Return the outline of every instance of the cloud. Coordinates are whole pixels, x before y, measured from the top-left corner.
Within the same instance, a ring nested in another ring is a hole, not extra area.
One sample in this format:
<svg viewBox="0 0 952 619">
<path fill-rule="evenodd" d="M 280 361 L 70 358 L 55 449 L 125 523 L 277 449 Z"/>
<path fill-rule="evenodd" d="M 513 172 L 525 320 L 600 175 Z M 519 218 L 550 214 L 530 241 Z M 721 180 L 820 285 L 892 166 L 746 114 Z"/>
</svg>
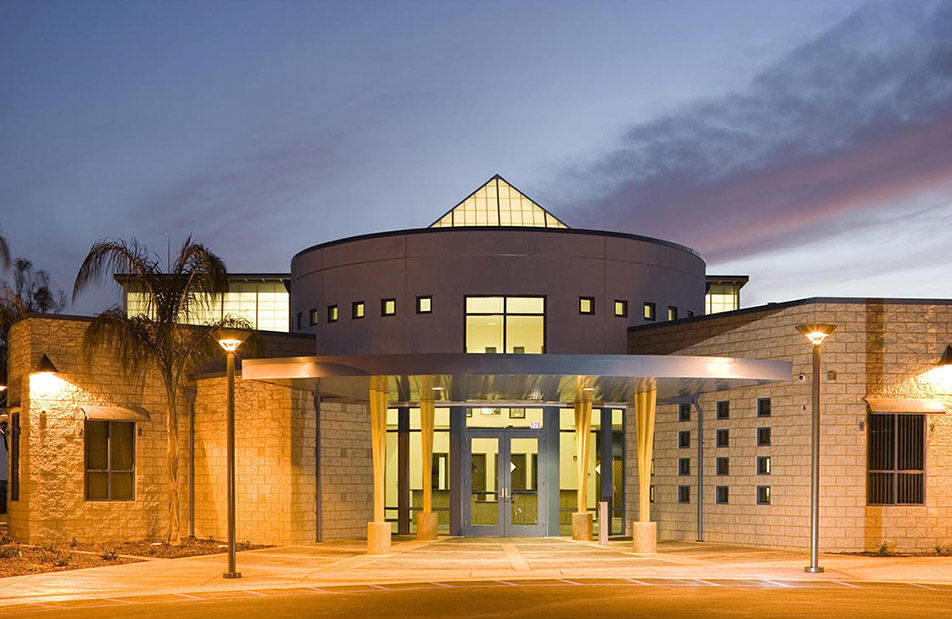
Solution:
<svg viewBox="0 0 952 619">
<path fill-rule="evenodd" d="M 796 49 L 758 74 L 744 91 L 698 102 L 629 128 L 614 147 L 594 161 L 571 167 L 561 178 L 568 179 L 554 194 L 562 194 L 569 221 L 592 221 L 599 226 L 670 238 L 698 248 L 711 261 L 727 261 L 839 233 L 855 214 L 896 207 L 898 197 L 917 195 L 952 179 L 952 17 L 952 0 L 928 2 L 877 2 L 866 5 L 816 39 Z"/>
</svg>

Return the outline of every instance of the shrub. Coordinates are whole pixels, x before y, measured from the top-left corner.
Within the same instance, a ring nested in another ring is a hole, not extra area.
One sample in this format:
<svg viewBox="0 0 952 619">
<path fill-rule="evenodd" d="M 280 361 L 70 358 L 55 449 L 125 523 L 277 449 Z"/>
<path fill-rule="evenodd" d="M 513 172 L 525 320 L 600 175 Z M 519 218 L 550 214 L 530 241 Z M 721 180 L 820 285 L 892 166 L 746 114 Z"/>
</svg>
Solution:
<svg viewBox="0 0 952 619">
<path fill-rule="evenodd" d="M 118 554 L 113 551 L 104 551 L 101 555 L 101 559 L 109 561 L 114 561 L 118 559 Z"/>
<path fill-rule="evenodd" d="M 6 559 L 15 558 L 21 556 L 19 548 L 16 544 L 5 544 L 0 547 L 0 559 Z"/>
</svg>

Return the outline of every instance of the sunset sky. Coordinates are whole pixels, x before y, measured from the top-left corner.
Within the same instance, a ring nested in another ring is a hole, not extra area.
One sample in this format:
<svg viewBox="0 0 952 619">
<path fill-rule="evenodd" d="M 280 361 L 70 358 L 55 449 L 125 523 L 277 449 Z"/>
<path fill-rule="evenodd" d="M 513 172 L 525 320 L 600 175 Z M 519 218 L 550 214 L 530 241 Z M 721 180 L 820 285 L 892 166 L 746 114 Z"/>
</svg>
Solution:
<svg viewBox="0 0 952 619">
<path fill-rule="evenodd" d="M 810 296 L 952 297 L 952 0 L 678 1 L 337 2 L 299 1 L 0 1 L 0 227 L 14 254 L 29 257 L 68 291 L 90 244 L 103 237 L 138 238 L 162 256 L 191 234 L 224 257 L 231 271 L 287 271 L 293 253 L 321 241 L 385 230 L 426 226 L 494 174 L 501 174 L 572 227 L 618 230 L 685 243 L 706 257 L 709 273 L 751 275 L 742 299 L 746 306 Z M 69 313 L 93 313 L 119 300 L 113 286 L 82 297 Z"/>
</svg>

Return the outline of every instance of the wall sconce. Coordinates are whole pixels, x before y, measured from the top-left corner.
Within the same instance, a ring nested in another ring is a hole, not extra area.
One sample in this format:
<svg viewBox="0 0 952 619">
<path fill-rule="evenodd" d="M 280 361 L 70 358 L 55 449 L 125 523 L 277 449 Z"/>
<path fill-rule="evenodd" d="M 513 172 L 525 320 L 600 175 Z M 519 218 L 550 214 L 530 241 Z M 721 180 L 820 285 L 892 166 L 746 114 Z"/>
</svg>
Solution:
<svg viewBox="0 0 952 619">
<path fill-rule="evenodd" d="M 50 374 L 59 373 L 59 371 L 50 359 L 47 354 L 43 354 L 38 364 L 34 370 L 35 373 L 42 374 Z"/>
<path fill-rule="evenodd" d="M 952 365 L 952 345 L 947 345 L 947 346 L 938 364 L 940 366 L 948 366 Z"/>
</svg>

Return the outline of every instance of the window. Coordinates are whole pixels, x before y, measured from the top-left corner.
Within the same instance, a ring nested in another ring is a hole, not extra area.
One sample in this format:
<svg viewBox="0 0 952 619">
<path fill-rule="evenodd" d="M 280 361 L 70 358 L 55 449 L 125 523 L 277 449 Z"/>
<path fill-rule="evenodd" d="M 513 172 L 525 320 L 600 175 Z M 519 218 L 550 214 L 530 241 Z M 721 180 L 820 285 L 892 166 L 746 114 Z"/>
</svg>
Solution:
<svg viewBox="0 0 952 619">
<path fill-rule="evenodd" d="M 317 309 L 311 309 L 309 312 L 309 322 L 310 326 L 315 326 L 318 322 L 318 313 Z"/>
<path fill-rule="evenodd" d="M 364 301 L 356 301 L 352 303 L 352 319 L 361 319 L 365 317 L 366 310 Z"/>
<path fill-rule="evenodd" d="M 712 283 L 707 285 L 707 292 L 705 297 L 706 311 L 707 315 L 721 312 L 732 311 L 739 309 L 739 294 L 740 287 L 736 284 L 716 284 Z"/>
<path fill-rule="evenodd" d="M 920 414 L 870 414 L 868 419 L 867 464 L 868 471 L 867 488 L 867 499 L 869 504 L 922 504 L 924 500 L 924 459 L 925 443 L 924 438 L 925 416 Z"/>
<path fill-rule="evenodd" d="M 20 436 L 21 432 L 20 419 L 20 413 L 13 413 L 11 417 L 9 450 L 11 467 L 9 472 L 10 496 L 10 501 L 19 501 L 20 444 Z"/>
<path fill-rule="evenodd" d="M 301 312 L 298 312 L 296 318 L 297 328 L 298 330 L 302 329 L 302 322 L 303 316 Z"/>
<path fill-rule="evenodd" d="M 678 420 L 681 422 L 691 421 L 691 404 L 680 404 L 678 411 Z"/>
<path fill-rule="evenodd" d="M 330 323 L 337 322 L 339 317 L 339 311 L 337 305 L 330 305 L 327 309 L 327 322 Z"/>
<path fill-rule="evenodd" d="M 771 471 L 771 456 L 757 456 L 757 475 L 770 475 Z"/>
<path fill-rule="evenodd" d="M 592 297 L 579 297 L 579 314 L 593 315 L 595 312 L 595 299 Z"/>
<path fill-rule="evenodd" d="M 729 457 L 717 457 L 716 460 L 716 476 L 725 476 L 729 475 Z"/>
<path fill-rule="evenodd" d="M 668 306 L 668 312 L 667 317 L 668 321 L 673 321 L 678 319 L 678 308 L 674 306 Z"/>
<path fill-rule="evenodd" d="M 690 431 L 679 431 L 678 436 L 678 444 L 679 448 L 690 448 Z"/>
<path fill-rule="evenodd" d="M 678 503 L 685 504 L 690 502 L 690 485 L 678 485 Z"/>
<path fill-rule="evenodd" d="M 544 354 L 545 328 L 545 305 L 546 301 L 544 297 L 494 297 L 470 296 L 465 298 L 465 353 L 475 353 Z"/>
<path fill-rule="evenodd" d="M 770 493 L 770 486 L 756 486 L 756 500 L 757 504 L 762 505 L 770 505 L 771 500 Z"/>
<path fill-rule="evenodd" d="M 391 316 L 395 315 L 396 311 L 396 300 L 391 298 L 392 299 L 381 299 L 381 316 Z"/>
<path fill-rule="evenodd" d="M 686 313 L 688 318 L 690 318 L 694 317 L 694 312 L 691 310 L 687 310 L 687 312 Z"/>
<path fill-rule="evenodd" d="M 649 502 L 654 503 L 655 501 L 655 486 L 650 484 L 649 489 Z"/>
<path fill-rule="evenodd" d="M 771 427 L 758 427 L 756 434 L 757 442 L 757 446 L 770 446 L 771 442 Z"/>
<path fill-rule="evenodd" d="M 628 317 L 628 302 L 624 300 L 614 300 L 614 315 L 617 317 Z"/>
<path fill-rule="evenodd" d="M 425 314 L 432 313 L 432 297 L 428 296 L 418 296 L 416 299 L 416 312 L 419 314 Z"/>
<path fill-rule="evenodd" d="M 135 423 L 126 421 L 87 420 L 85 424 L 85 470 L 86 500 L 134 500 L 135 444 Z"/>
<path fill-rule="evenodd" d="M 729 447 L 729 430 L 725 429 L 720 429 L 716 431 L 716 447 Z"/>
<path fill-rule="evenodd" d="M 654 321 L 656 316 L 656 307 L 654 303 L 645 302 L 643 308 L 643 315 L 644 319 L 650 321 Z"/>
<path fill-rule="evenodd" d="M 716 419 L 722 420 L 723 419 L 730 419 L 730 401 L 716 401 Z"/>
<path fill-rule="evenodd" d="M 679 476 L 690 476 L 690 458 L 679 458 L 678 463 L 678 472 Z"/>
<path fill-rule="evenodd" d="M 771 417 L 771 398 L 758 398 L 757 403 L 757 417 Z"/>
<path fill-rule="evenodd" d="M 716 504 L 729 504 L 729 486 L 716 486 Z"/>
</svg>

